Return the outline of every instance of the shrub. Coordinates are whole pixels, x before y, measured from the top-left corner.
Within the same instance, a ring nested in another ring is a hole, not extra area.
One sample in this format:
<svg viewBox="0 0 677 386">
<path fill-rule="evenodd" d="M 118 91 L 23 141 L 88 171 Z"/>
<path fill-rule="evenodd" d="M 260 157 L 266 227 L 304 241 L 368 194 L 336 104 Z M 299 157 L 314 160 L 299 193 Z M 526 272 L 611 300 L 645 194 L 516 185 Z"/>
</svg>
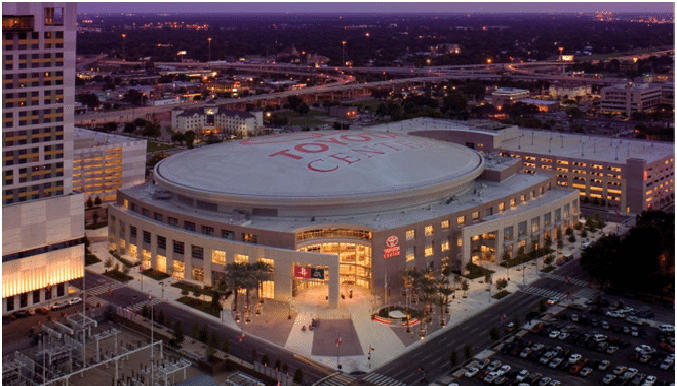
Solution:
<svg viewBox="0 0 677 386">
<path fill-rule="evenodd" d="M 496 341 L 500 339 L 500 333 L 498 329 L 494 325 L 489 331 L 489 335 L 491 340 Z"/>
<path fill-rule="evenodd" d="M 472 347 L 468 344 L 467 343 L 464 347 L 464 353 L 465 357 L 467 360 L 471 359 L 473 354 L 472 353 Z"/>
<path fill-rule="evenodd" d="M 500 299 L 510 294 L 510 292 L 506 290 L 502 290 L 494 295 L 492 297 L 496 299 Z"/>
<path fill-rule="evenodd" d="M 300 385 L 303 381 L 303 374 L 301 369 L 297 369 L 295 373 L 293 378 L 293 382 Z"/>
</svg>

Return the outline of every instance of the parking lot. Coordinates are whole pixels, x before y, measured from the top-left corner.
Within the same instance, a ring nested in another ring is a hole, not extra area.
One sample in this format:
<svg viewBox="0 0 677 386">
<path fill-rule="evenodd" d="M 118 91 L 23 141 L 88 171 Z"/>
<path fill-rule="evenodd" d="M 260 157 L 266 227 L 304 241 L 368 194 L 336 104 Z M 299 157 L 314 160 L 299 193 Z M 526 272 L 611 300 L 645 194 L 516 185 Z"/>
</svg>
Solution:
<svg viewBox="0 0 677 386">
<path fill-rule="evenodd" d="M 579 309 L 567 308 L 529 330 L 523 330 L 506 340 L 504 344 L 496 346 L 497 352 L 484 363 L 480 362 L 478 367 L 483 367 L 471 378 L 464 376 L 454 382 L 460 385 L 502 384 L 507 385 L 599 385 L 603 384 L 618 385 L 674 385 L 674 355 L 669 359 L 674 350 L 674 326 L 666 327 L 663 331 L 650 325 L 650 319 L 645 317 L 654 314 L 650 309 L 636 310 L 627 308 L 624 313 L 611 311 L 611 307 L 603 308 L 599 304 Z M 496 372 L 504 374 L 495 376 Z"/>
</svg>

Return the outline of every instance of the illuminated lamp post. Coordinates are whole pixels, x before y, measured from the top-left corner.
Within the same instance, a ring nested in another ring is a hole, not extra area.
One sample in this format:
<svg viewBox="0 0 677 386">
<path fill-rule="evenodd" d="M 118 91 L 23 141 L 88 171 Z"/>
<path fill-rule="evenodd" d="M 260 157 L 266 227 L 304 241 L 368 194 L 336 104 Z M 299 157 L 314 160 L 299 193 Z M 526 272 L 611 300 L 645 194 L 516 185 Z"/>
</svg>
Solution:
<svg viewBox="0 0 677 386">
<path fill-rule="evenodd" d="M 210 36 L 208 39 L 208 62 L 211 62 L 211 43 L 212 39 Z"/>
<path fill-rule="evenodd" d="M 125 61 L 125 42 L 126 34 L 124 33 L 120 36 L 122 36 L 122 61 Z"/>
<path fill-rule="evenodd" d="M 342 66 L 345 66 L 345 49 L 346 41 L 342 41 L 343 48 L 342 53 L 343 51 L 343 57 Z"/>
</svg>

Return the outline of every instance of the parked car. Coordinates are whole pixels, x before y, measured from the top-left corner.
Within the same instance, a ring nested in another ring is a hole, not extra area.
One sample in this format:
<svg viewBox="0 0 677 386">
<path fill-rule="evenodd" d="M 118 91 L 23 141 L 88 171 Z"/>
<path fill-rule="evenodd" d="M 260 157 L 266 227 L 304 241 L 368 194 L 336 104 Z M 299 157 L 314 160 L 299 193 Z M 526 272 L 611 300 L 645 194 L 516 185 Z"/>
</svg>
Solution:
<svg viewBox="0 0 677 386">
<path fill-rule="evenodd" d="M 496 359 L 497 360 L 493 360 L 487 368 L 487 370 L 491 371 L 495 371 L 496 370 L 502 366 L 502 362 L 500 360 Z"/>
<path fill-rule="evenodd" d="M 480 370 L 476 367 L 472 367 L 468 369 L 467 369 L 465 373 L 465 376 L 469 378 L 471 378 L 475 376 L 479 371 Z"/>
<path fill-rule="evenodd" d="M 635 368 L 630 368 L 624 372 L 622 376 L 623 379 L 629 380 L 633 378 L 638 372 L 639 371 Z"/>
<path fill-rule="evenodd" d="M 24 318 L 29 316 L 29 314 L 27 310 L 20 310 L 13 313 L 13 315 L 17 318 Z"/>
<path fill-rule="evenodd" d="M 619 349 L 619 347 L 615 346 L 609 346 L 606 351 L 607 354 L 615 354 Z"/>
<path fill-rule="evenodd" d="M 608 322 L 604 320 L 605 321 L 602 321 L 601 325 L 603 329 L 607 330 L 611 327 L 610 326 Z"/>
<path fill-rule="evenodd" d="M 639 362 L 643 363 L 647 363 L 651 359 L 651 355 L 649 354 L 641 354 L 639 357 Z"/>
<path fill-rule="evenodd" d="M 560 333 L 560 331 L 558 330 L 554 330 L 550 332 L 549 337 L 549 338 L 554 339 L 558 337 Z"/>
<path fill-rule="evenodd" d="M 57 301 L 53 303 L 51 307 L 52 310 L 57 310 L 65 308 L 66 308 L 70 305 L 65 301 Z"/>
<path fill-rule="evenodd" d="M 616 377 L 616 375 L 612 374 L 606 374 L 602 380 L 603 384 L 609 385 Z"/>
<path fill-rule="evenodd" d="M 49 309 L 48 309 L 45 307 L 38 307 L 36 310 L 37 313 L 43 315 L 45 315 L 49 313 Z"/>
<path fill-rule="evenodd" d="M 599 365 L 597 370 L 604 371 L 608 369 L 610 365 L 610 361 L 608 360 L 602 360 Z"/>
<path fill-rule="evenodd" d="M 659 348 L 660 349 L 666 352 L 673 353 L 675 352 L 674 347 L 673 347 L 669 344 L 666 342 L 660 342 L 658 346 Z"/>
<path fill-rule="evenodd" d="M 524 380 L 530 375 L 530 371 L 526 369 L 522 369 L 517 375 L 515 379 L 519 381 L 523 381 Z"/>
<path fill-rule="evenodd" d="M 584 367 L 579 373 L 580 376 L 585 377 L 589 376 L 593 371 L 593 369 L 589 367 Z"/>
<path fill-rule="evenodd" d="M 78 297 L 76 297 L 68 300 L 69 305 L 74 305 L 82 302 L 82 298 Z"/>
<path fill-rule="evenodd" d="M 612 373 L 615 375 L 619 376 L 623 374 L 627 369 L 627 367 L 623 366 L 617 366 L 613 371 Z"/>
<path fill-rule="evenodd" d="M 663 324 L 658 327 L 661 332 L 666 333 L 674 333 L 675 329 L 673 325 Z"/>
<path fill-rule="evenodd" d="M 568 360 L 570 362 L 568 363 L 574 364 L 578 363 L 582 358 L 582 355 L 577 353 L 575 353 L 570 356 Z"/>
<path fill-rule="evenodd" d="M 666 370 L 670 369 L 673 365 L 674 363 L 674 359 L 667 358 L 661 363 L 660 368 L 662 370 Z"/>
<path fill-rule="evenodd" d="M 540 386 L 547 386 L 550 382 L 552 379 L 551 377 L 545 376 L 541 378 L 539 383 L 537 384 Z"/>
<path fill-rule="evenodd" d="M 645 379 L 643 385 L 644 386 L 650 386 L 654 385 L 657 379 L 654 375 L 648 375 Z"/>
</svg>

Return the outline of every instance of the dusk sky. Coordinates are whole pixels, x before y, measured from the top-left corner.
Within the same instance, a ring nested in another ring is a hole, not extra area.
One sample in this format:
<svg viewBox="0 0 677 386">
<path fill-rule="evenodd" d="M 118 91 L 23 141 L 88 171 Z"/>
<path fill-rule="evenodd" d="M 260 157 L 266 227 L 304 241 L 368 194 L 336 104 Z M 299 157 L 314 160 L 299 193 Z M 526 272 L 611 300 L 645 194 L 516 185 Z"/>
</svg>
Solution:
<svg viewBox="0 0 677 386">
<path fill-rule="evenodd" d="M 406 14 L 419 13 L 483 13 L 584 12 L 607 11 L 619 13 L 674 13 L 674 2 L 573 2 L 569 3 L 559 2 L 542 2 L 526 3 L 504 2 L 481 2 L 465 3 L 443 2 L 405 2 L 395 3 L 373 2 L 273 2 L 258 3 L 254 2 L 213 2 L 176 2 L 78 2 L 78 13 L 116 13 L 120 12 L 135 13 L 292 13 L 402 13 Z"/>
</svg>

